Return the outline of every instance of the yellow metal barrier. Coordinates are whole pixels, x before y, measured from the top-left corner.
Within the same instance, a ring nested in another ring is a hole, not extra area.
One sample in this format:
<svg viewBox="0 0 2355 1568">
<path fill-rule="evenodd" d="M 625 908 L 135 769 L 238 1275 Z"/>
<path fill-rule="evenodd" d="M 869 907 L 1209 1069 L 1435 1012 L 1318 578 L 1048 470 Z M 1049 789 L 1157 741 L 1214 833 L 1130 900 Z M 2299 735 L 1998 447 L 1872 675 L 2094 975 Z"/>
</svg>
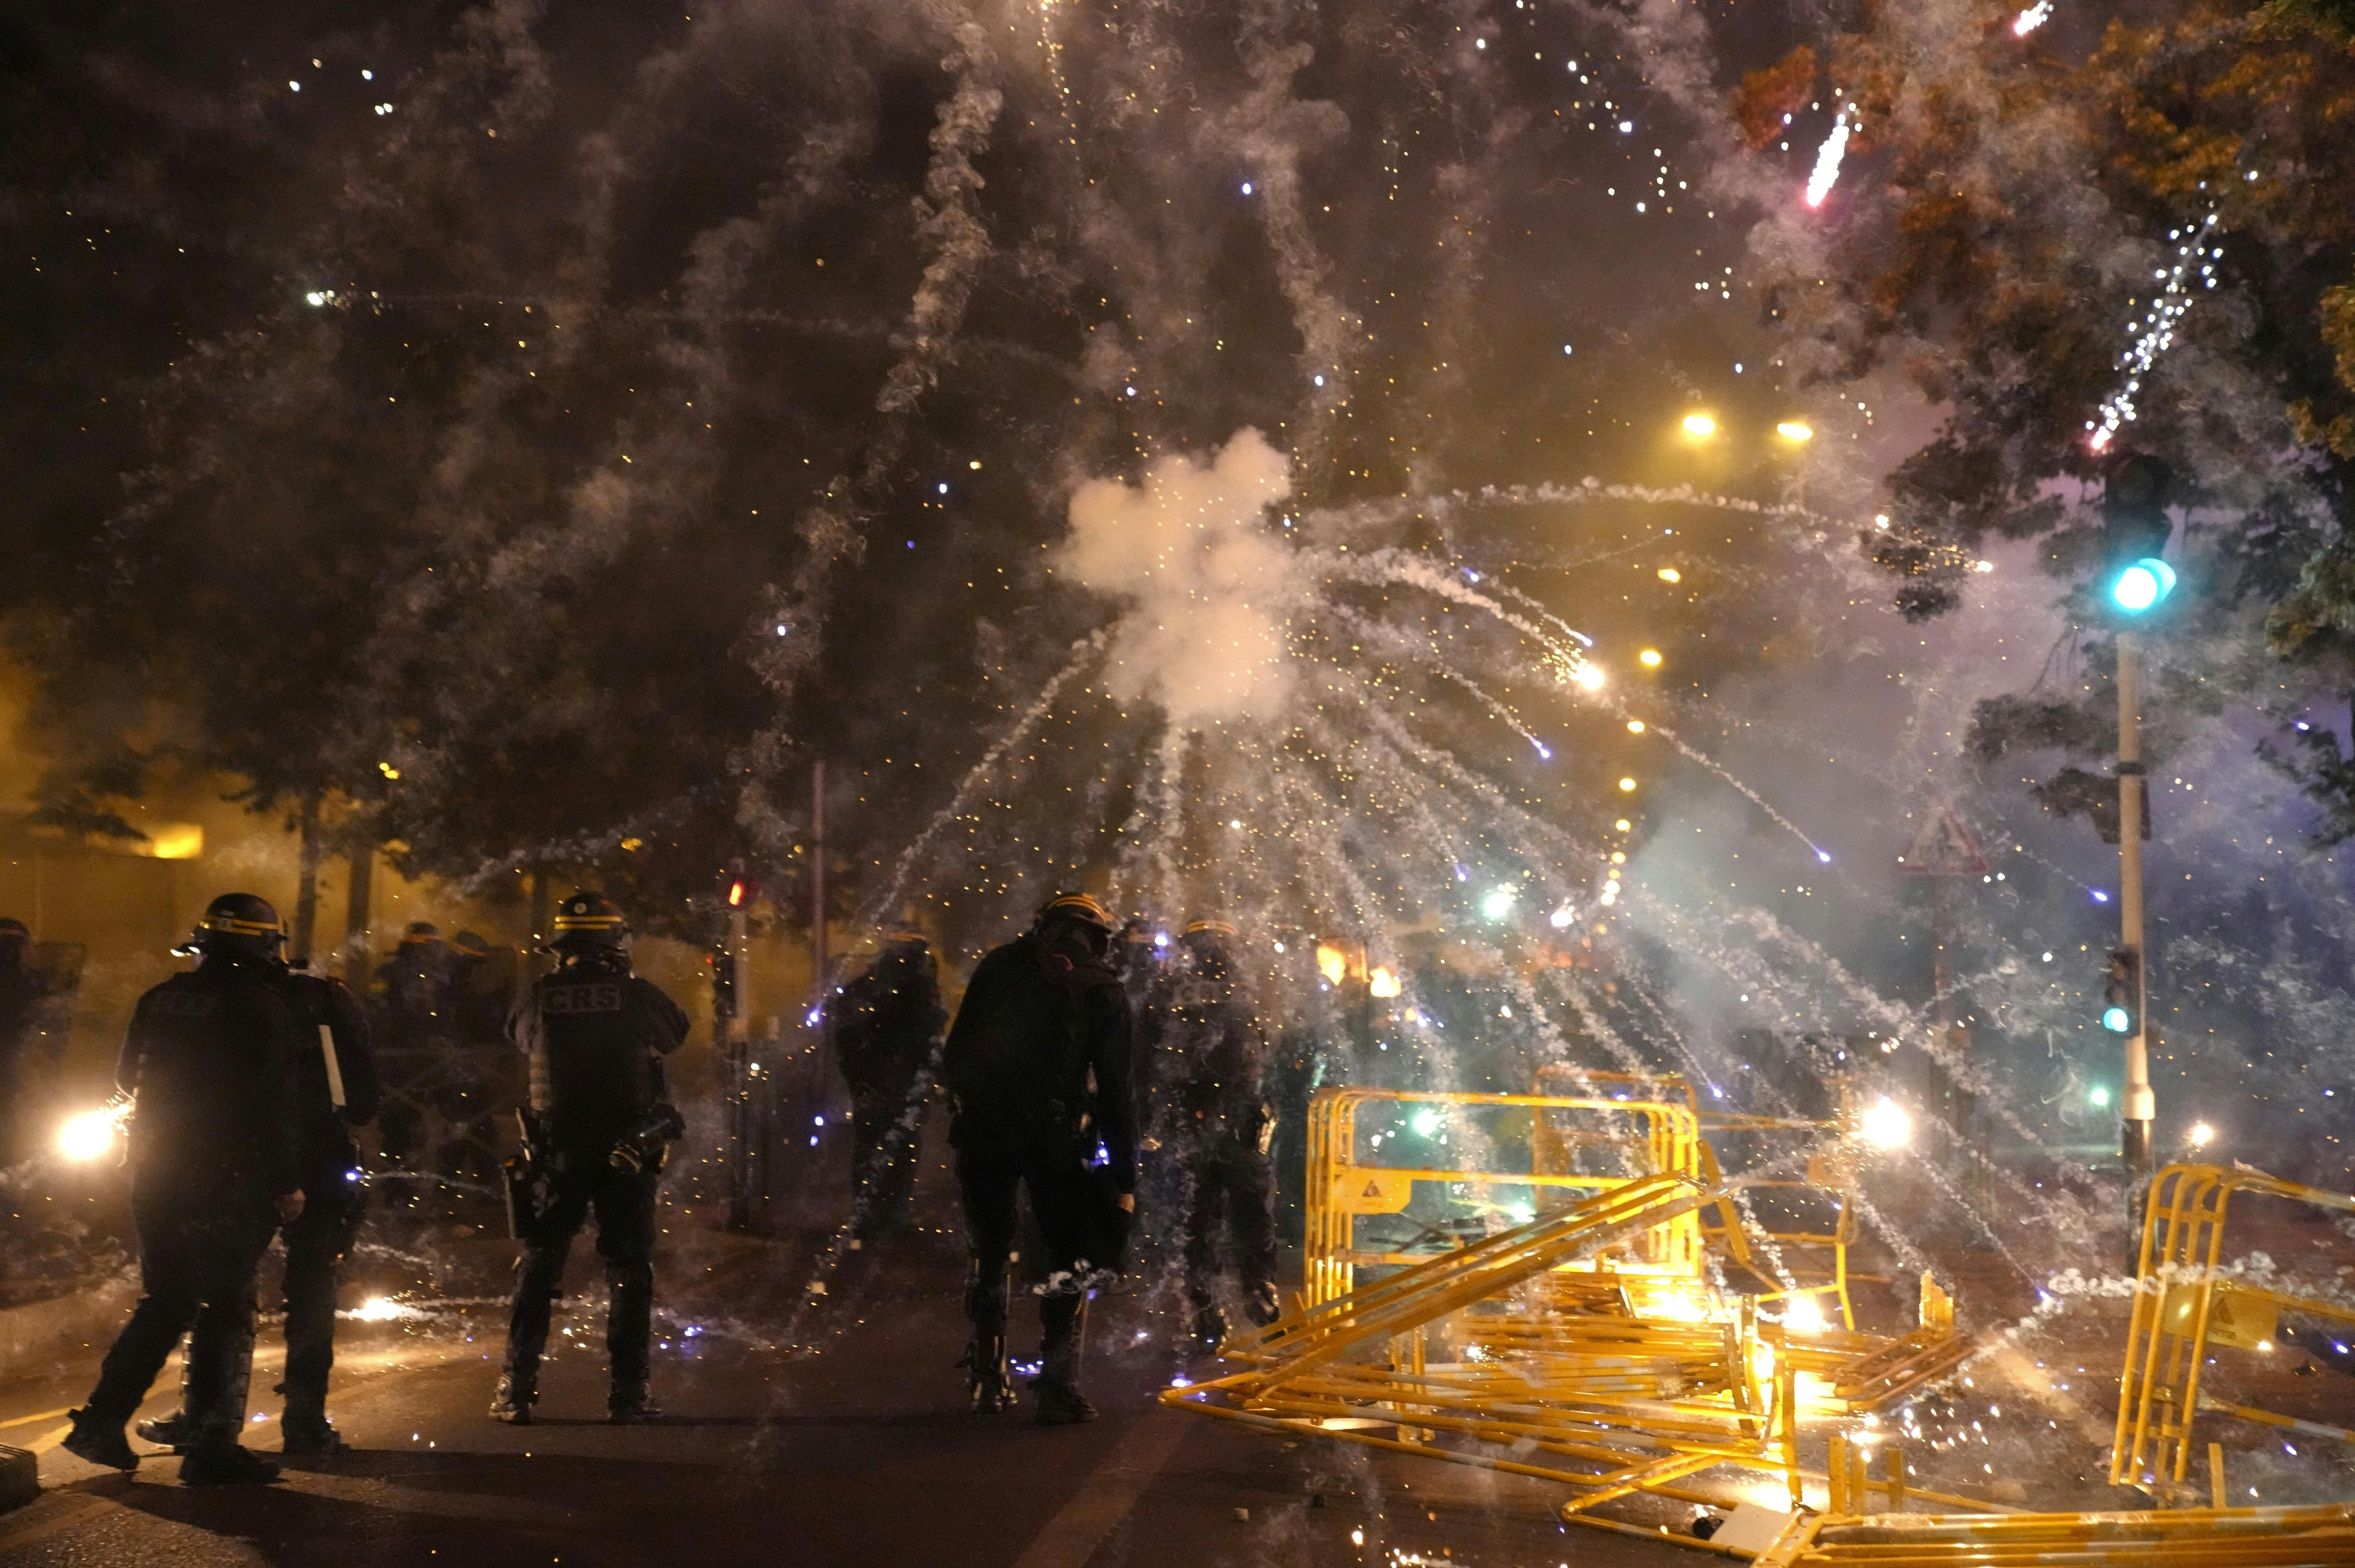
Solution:
<svg viewBox="0 0 2355 1568">
<path fill-rule="evenodd" d="M 2206 1509 L 2141 1512 L 2032 1513 L 1957 1516 L 1934 1515 L 1805 1516 L 1793 1520 L 1780 1537 L 1753 1559 L 1763 1568 L 2025 1568 L 2033 1564 L 2131 1564 L 2137 1568 L 2289 1568 L 2293 1565 L 2355 1565 L 2355 1503 L 2290 1508 Z"/>
<path fill-rule="evenodd" d="M 2227 1211 L 2235 1193 L 2279 1199 L 2339 1213 L 2355 1213 L 2355 1197 L 2299 1185 L 2253 1170 L 2177 1164 L 2155 1176 L 2149 1191 L 2122 1378 L 2110 1478 L 2168 1500 L 2196 1494 L 2187 1478 L 2195 1416 L 2214 1413 L 2339 1441 L 2355 1441 L 2355 1431 L 2218 1399 L 2200 1389 L 2211 1348 L 2259 1351 L 2270 1349 L 2281 1312 L 2355 1326 L 2355 1312 L 2343 1304 L 2264 1288 L 2222 1271 Z"/>
<path fill-rule="evenodd" d="M 1676 1174 L 1699 1181 L 1705 1164 L 1698 1121 L 1690 1105 L 1571 1097 L 1451 1094 L 1342 1086 L 1321 1089 L 1310 1103 L 1306 1131 L 1305 1298 L 1310 1306 L 1334 1301 L 1356 1289 L 1361 1266 L 1404 1266 L 1423 1262 L 1427 1254 L 1358 1248 L 1355 1225 L 1360 1216 L 1405 1213 L 1418 1183 L 1444 1183 L 1483 1189 L 1522 1185 L 1541 1192 L 1609 1192 L 1650 1174 Z M 1444 1115 L 1488 1107 L 1529 1115 L 1533 1169 L 1518 1171 L 1374 1164 L 1358 1150 L 1358 1112 L 1368 1104 L 1429 1107 Z M 1614 1276 L 1698 1278 L 1703 1250 L 1699 1218 L 1686 1214 L 1667 1224 L 1636 1234 L 1612 1255 L 1583 1266 Z M 1626 1151 L 1649 1169 L 1627 1175 L 1582 1174 L 1567 1170 L 1566 1151 L 1578 1145 L 1600 1143 Z M 1625 1125 L 1601 1137 L 1562 1124 L 1570 1115 L 1604 1118 Z"/>
</svg>

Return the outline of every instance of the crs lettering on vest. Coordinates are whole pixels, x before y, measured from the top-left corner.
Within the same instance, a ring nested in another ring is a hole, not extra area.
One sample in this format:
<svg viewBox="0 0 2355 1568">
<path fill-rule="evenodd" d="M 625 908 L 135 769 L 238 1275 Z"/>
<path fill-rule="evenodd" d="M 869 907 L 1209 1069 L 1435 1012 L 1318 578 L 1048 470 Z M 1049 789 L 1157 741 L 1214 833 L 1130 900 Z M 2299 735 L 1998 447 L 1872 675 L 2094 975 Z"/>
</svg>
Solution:
<svg viewBox="0 0 2355 1568">
<path fill-rule="evenodd" d="M 623 991 L 621 985 L 611 983 L 591 983 L 549 987 L 542 991 L 540 1006 L 546 1014 L 556 1015 L 621 1012 L 623 1008 Z"/>
<path fill-rule="evenodd" d="M 209 992 L 187 990 L 165 990 L 153 992 L 146 1002 L 151 1013 L 164 1017 L 196 1018 L 213 1016 L 219 1009 L 219 996 Z"/>
</svg>

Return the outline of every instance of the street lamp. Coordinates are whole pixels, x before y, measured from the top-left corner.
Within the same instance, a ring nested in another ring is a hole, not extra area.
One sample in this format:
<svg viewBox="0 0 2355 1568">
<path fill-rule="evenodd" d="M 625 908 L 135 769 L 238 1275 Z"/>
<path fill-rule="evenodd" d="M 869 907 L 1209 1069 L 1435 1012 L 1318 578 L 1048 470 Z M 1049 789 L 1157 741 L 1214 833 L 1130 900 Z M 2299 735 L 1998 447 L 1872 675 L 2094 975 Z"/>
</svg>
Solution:
<svg viewBox="0 0 2355 1568">
<path fill-rule="evenodd" d="M 1775 428 L 1777 435 L 1783 439 L 1796 444 L 1804 443 L 1813 439 L 1813 428 L 1802 419 L 1787 419 L 1778 423 Z"/>
<path fill-rule="evenodd" d="M 1716 420 L 1709 414 L 1696 411 L 1684 416 L 1681 421 L 1681 429 L 1687 436 L 1696 440 L 1705 440 L 1714 435 L 1718 428 Z"/>
</svg>

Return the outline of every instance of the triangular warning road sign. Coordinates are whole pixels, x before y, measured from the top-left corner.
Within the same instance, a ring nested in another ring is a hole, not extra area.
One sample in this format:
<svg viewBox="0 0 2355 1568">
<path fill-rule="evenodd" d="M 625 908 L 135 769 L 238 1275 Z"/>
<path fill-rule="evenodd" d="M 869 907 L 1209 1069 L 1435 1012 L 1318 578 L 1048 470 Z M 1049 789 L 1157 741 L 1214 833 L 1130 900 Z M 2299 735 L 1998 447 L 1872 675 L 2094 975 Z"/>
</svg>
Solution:
<svg viewBox="0 0 2355 1568">
<path fill-rule="evenodd" d="M 1377 1199 L 1383 1196 L 1383 1192 L 1380 1181 L 1369 1181 L 1362 1196 L 1370 1199 Z"/>
<path fill-rule="evenodd" d="M 1898 861 L 1899 872 L 1930 875 L 1985 875 L 1989 868 L 1982 851 L 1948 802 L 1940 800 L 1923 815 L 1922 823 L 1910 845 Z"/>
</svg>

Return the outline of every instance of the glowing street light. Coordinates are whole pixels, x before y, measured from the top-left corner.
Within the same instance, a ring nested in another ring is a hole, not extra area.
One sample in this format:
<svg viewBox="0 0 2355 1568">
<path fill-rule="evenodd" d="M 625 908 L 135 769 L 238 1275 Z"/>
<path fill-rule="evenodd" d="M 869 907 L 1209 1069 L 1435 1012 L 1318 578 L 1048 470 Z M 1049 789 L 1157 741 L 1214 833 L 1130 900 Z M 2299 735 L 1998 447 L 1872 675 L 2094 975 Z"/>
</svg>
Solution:
<svg viewBox="0 0 2355 1568">
<path fill-rule="evenodd" d="M 1795 443 L 1804 443 L 1813 439 L 1814 432 L 1811 426 L 1802 420 L 1791 419 L 1779 422 L 1775 428 L 1777 435 L 1788 441 Z"/>
<path fill-rule="evenodd" d="M 1707 413 L 1695 412 L 1684 416 L 1681 421 L 1681 427 L 1686 435 L 1697 440 L 1703 440 L 1714 436 L 1718 428 L 1716 420 Z"/>
<path fill-rule="evenodd" d="M 1482 901 L 1482 912 L 1485 917 L 1493 922 L 1501 921 L 1509 915 L 1516 901 L 1516 891 L 1508 887 L 1499 886 L 1489 892 Z"/>
<path fill-rule="evenodd" d="M 1388 968 L 1377 966 L 1370 969 L 1369 976 L 1369 991 L 1371 997 L 1378 999 L 1394 999 L 1401 993 L 1401 984 L 1395 973 Z"/>
<path fill-rule="evenodd" d="M 1646 668 L 1657 668 L 1662 663 L 1663 656 L 1657 650 L 1646 648 L 1637 654 L 1638 662 Z"/>
<path fill-rule="evenodd" d="M 1633 792 L 1637 787 L 1637 781 L 1631 777 L 1624 777 L 1618 780 L 1618 788 L 1624 792 Z"/>
<path fill-rule="evenodd" d="M 1656 575 L 1659 580 L 1672 585 L 1681 582 L 1681 574 L 1678 567 L 1665 567 L 1658 569 Z"/>
<path fill-rule="evenodd" d="M 1572 906 L 1565 904 L 1552 911 L 1549 917 L 1550 926 L 1558 930 L 1566 929 L 1573 923 L 1576 917 L 1576 912 Z"/>
<path fill-rule="evenodd" d="M 1641 735 L 1646 732 L 1646 726 L 1644 721 L 1637 719 L 1629 719 L 1626 725 L 1627 730 L 1632 734 Z"/>
<path fill-rule="evenodd" d="M 2204 1122 L 2198 1122 L 2190 1129 L 2189 1138 L 2191 1144 L 2196 1148 L 2205 1149 L 2215 1138 L 2215 1130 L 2211 1125 Z"/>
</svg>

